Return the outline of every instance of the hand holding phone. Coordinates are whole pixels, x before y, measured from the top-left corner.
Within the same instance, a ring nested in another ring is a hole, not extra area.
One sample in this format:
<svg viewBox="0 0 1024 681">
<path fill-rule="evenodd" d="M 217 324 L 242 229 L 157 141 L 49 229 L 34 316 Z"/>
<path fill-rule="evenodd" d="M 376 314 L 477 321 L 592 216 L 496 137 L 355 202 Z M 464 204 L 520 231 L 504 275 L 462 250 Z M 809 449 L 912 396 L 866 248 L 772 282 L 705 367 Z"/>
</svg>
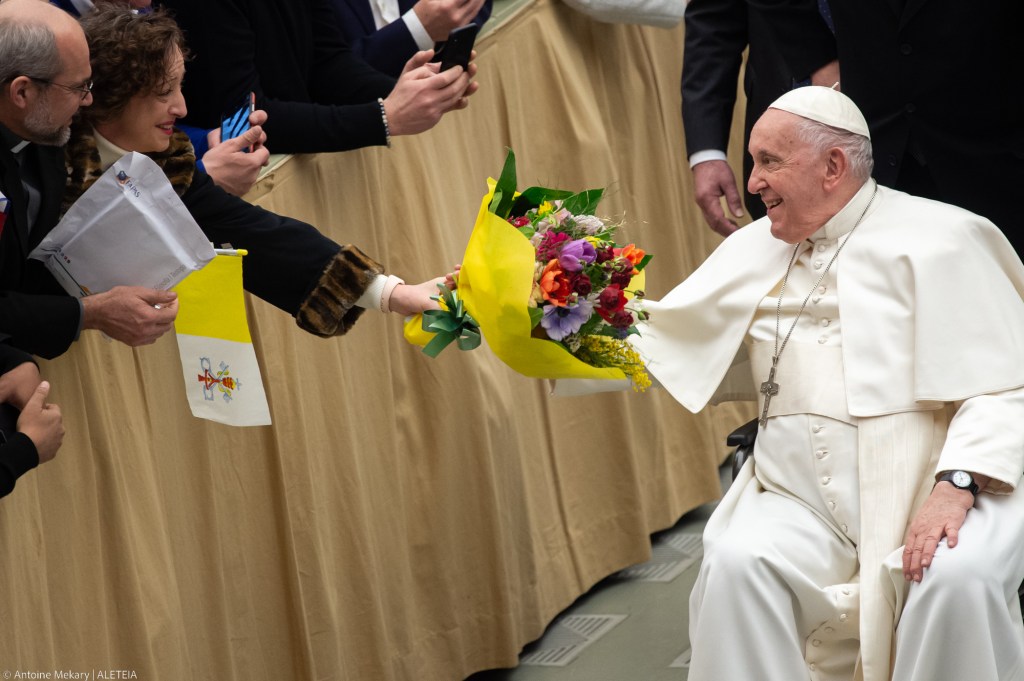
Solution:
<svg viewBox="0 0 1024 681">
<path fill-rule="evenodd" d="M 476 36 L 479 31 L 479 25 L 472 23 L 452 30 L 449 34 L 448 39 L 434 58 L 440 61 L 440 71 L 444 71 L 458 65 L 467 71 Z"/>
<path fill-rule="evenodd" d="M 222 118 L 220 129 L 221 135 L 221 142 L 240 136 L 250 129 L 250 123 L 249 118 L 251 113 L 255 111 L 255 94 L 250 91 L 246 96 L 241 106 L 233 113 Z"/>
</svg>

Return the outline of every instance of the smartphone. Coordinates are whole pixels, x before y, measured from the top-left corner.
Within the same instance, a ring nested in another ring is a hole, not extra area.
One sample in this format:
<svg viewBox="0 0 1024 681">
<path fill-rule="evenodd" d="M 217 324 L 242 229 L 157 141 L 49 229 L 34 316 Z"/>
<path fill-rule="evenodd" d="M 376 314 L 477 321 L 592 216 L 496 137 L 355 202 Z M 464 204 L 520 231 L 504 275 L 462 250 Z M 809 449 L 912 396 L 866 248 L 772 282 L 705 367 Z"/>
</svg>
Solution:
<svg viewBox="0 0 1024 681">
<path fill-rule="evenodd" d="M 438 55 L 441 65 L 439 70 L 444 71 L 457 65 L 462 66 L 463 70 L 467 70 L 476 37 L 479 31 L 479 25 L 472 23 L 455 29 L 450 32 L 447 40 L 442 47 Z"/>
<path fill-rule="evenodd" d="M 222 142 L 239 136 L 246 132 L 250 127 L 249 116 L 255 109 L 255 97 L 254 93 L 250 92 L 246 96 L 243 102 L 235 112 L 222 118 L 220 129 Z"/>
</svg>

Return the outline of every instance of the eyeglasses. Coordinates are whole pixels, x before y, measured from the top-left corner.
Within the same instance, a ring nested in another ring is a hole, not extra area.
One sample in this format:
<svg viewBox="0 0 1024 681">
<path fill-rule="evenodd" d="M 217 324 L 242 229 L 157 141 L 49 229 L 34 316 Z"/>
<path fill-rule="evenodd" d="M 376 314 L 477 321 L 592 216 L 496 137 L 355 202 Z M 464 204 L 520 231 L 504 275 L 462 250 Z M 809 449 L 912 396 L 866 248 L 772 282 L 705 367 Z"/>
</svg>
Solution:
<svg viewBox="0 0 1024 681">
<path fill-rule="evenodd" d="M 65 85 L 46 79 L 26 76 L 33 81 L 49 85 L 56 86 L 69 91 L 78 93 L 83 101 L 88 97 L 92 90 L 93 86 L 93 81 L 91 80 L 86 81 L 83 85 L 77 86 L 71 86 Z"/>
</svg>

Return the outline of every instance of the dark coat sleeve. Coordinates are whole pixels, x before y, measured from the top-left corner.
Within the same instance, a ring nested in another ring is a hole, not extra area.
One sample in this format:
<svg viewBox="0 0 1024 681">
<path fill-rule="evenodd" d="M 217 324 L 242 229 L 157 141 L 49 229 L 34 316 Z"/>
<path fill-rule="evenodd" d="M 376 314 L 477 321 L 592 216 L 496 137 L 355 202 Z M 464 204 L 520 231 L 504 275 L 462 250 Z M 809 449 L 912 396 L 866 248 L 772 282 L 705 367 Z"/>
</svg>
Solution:
<svg viewBox="0 0 1024 681">
<path fill-rule="evenodd" d="M 377 98 L 386 97 L 394 87 L 394 79 L 376 70 L 358 58 L 344 41 L 327 0 L 293 0 L 270 3 L 247 0 L 218 0 L 213 7 L 207 0 L 165 0 L 183 29 L 193 57 L 187 68 L 185 94 L 190 112 L 184 123 L 209 129 L 218 126 L 221 118 L 235 107 L 249 91 L 255 92 L 257 107 L 267 110 L 268 147 L 278 153 L 304 153 L 340 151 L 386 143 L 385 130 Z"/>
<path fill-rule="evenodd" d="M 218 247 L 224 245 L 249 251 L 243 262 L 243 282 L 246 290 L 292 315 L 296 313 L 340 247 L 309 224 L 273 213 L 229 194 L 217 187 L 206 173 L 196 171 L 190 189 L 182 196 L 183 202 L 209 239 Z"/>
<path fill-rule="evenodd" d="M 0 447 L 0 497 L 6 496 L 13 490 L 16 480 L 22 475 L 38 465 L 38 455 L 34 443 L 26 435 L 16 432 L 17 411 L 8 405 L 0 405 Z M 0 374 L 3 374 L 26 362 L 33 362 L 30 355 L 0 343 Z"/>
<path fill-rule="evenodd" d="M 737 84 L 743 53 L 748 41 L 746 0 L 691 0 L 685 11 L 685 39 L 681 87 L 683 120 L 688 156 L 700 151 L 715 149 L 726 152 L 736 97 Z"/>
<path fill-rule="evenodd" d="M 26 203 L 15 160 L 5 149 L 0 150 L 0 191 L 13 201 L 0 237 L 0 337 L 13 346 L 48 359 L 64 353 L 77 338 L 81 317 L 81 305 L 77 300 L 67 296 L 40 262 L 28 259 L 27 255 L 55 225 L 61 202 L 58 188 L 64 184 L 63 152 L 55 148 L 44 148 L 33 145 L 32 152 L 36 153 L 43 172 L 43 200 L 35 228 L 28 237 Z"/>
<path fill-rule="evenodd" d="M 748 0 L 751 9 L 762 13 L 766 19 L 766 30 L 770 32 L 772 42 L 787 65 L 790 72 L 797 81 L 807 79 L 814 71 L 837 58 L 836 40 L 820 13 L 817 0 Z"/>
<path fill-rule="evenodd" d="M 38 454 L 35 446 L 31 439 L 23 433 L 18 432 L 13 434 L 4 444 L 0 445 L 0 497 L 4 497 L 13 491 L 17 479 L 38 465 Z"/>
<path fill-rule="evenodd" d="M 400 75 L 407 61 L 420 49 L 404 21 L 397 20 L 377 30 L 369 6 L 370 0 L 331 0 L 342 34 L 355 53 L 369 64 L 380 71 L 396 78 Z M 482 27 L 489 18 L 492 10 L 493 0 L 486 0 L 473 22 Z"/>
<path fill-rule="evenodd" d="M 68 350 L 77 337 L 81 318 L 81 305 L 78 300 L 64 294 L 29 294 L 12 291 L 0 291 L 0 337 L 12 346 L 47 359 L 55 358 Z"/>
<path fill-rule="evenodd" d="M 384 268 L 352 245 L 339 245 L 308 224 L 269 212 L 228 194 L 215 185 L 205 173 L 197 172 L 188 191 L 182 197 L 184 203 L 210 240 L 217 246 L 227 245 L 248 250 L 243 262 L 243 284 L 245 289 L 292 315 L 303 330 L 322 337 L 338 336 L 347 332 L 363 312 L 355 303 Z"/>
</svg>

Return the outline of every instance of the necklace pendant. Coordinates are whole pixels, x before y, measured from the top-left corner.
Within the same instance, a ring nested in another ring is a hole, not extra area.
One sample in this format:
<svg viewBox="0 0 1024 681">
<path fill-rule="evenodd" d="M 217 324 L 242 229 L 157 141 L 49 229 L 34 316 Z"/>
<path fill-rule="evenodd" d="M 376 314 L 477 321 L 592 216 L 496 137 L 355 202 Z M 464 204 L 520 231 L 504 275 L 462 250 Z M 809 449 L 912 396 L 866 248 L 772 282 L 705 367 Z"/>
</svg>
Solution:
<svg viewBox="0 0 1024 681">
<path fill-rule="evenodd" d="M 761 383 L 759 392 L 765 396 L 762 412 L 759 421 L 760 427 L 765 427 L 767 423 L 768 414 L 771 398 L 779 393 L 780 385 L 774 381 L 776 371 L 775 364 L 775 360 L 773 357 L 773 365 L 771 369 L 767 380 Z"/>
</svg>

